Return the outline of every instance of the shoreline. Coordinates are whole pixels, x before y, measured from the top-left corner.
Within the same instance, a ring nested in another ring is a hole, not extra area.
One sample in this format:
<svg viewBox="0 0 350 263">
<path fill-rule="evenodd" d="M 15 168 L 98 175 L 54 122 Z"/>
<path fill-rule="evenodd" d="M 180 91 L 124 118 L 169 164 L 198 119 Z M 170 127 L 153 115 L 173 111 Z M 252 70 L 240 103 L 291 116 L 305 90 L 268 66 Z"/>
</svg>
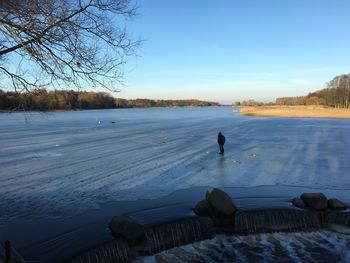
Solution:
<svg viewBox="0 0 350 263">
<path fill-rule="evenodd" d="M 239 111 L 240 115 L 250 116 L 265 117 L 271 117 L 294 118 L 339 118 L 346 119 L 350 118 L 350 109 L 346 109 L 330 108 L 319 106 L 257 106 L 255 107 L 241 107 Z"/>
<path fill-rule="evenodd" d="M 131 109 L 156 109 L 160 108 L 165 109 L 186 108 L 191 108 L 220 107 L 231 107 L 231 105 L 220 105 L 200 106 L 192 106 L 188 105 L 190 106 L 169 106 L 165 107 L 161 106 L 157 107 L 158 106 L 146 107 L 126 107 L 106 108 L 96 108 L 82 109 L 84 108 L 66 110 L 60 109 L 47 110 L 45 111 L 27 109 L 23 110 L 24 109 L 14 110 L 0 110 L 0 114 L 3 113 L 19 113 L 17 112 L 24 113 L 28 112 L 39 113 L 44 113 L 65 112 L 76 112 L 85 111 L 106 110 L 110 110 Z"/>
</svg>

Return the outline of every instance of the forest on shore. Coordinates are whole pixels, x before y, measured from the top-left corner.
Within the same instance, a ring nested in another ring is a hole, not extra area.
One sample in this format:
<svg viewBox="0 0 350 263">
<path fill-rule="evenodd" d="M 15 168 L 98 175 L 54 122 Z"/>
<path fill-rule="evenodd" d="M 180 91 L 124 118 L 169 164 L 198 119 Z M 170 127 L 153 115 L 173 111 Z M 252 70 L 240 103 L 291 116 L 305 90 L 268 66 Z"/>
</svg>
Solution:
<svg viewBox="0 0 350 263">
<path fill-rule="evenodd" d="M 235 106 L 252 106 L 275 105 L 286 105 L 290 106 L 309 105 L 317 105 L 335 108 L 343 108 L 347 109 L 350 108 L 350 74 L 345 74 L 334 77 L 330 82 L 327 83 L 327 87 L 318 91 L 312 92 L 305 96 L 285 97 L 277 98 L 275 102 L 268 103 L 258 102 L 254 100 L 250 100 L 239 102 L 234 103 Z"/>
<path fill-rule="evenodd" d="M 215 102 L 209 102 L 197 100 L 162 100 L 140 99 L 129 100 L 116 98 L 105 92 L 92 92 L 68 90 L 60 90 L 48 91 L 44 89 L 37 90 L 29 93 L 23 93 L 0 90 L 0 110 L 10 111 L 21 110 L 47 111 L 62 110 L 100 109 L 127 108 L 169 107 L 185 107 L 216 106 L 220 106 L 220 104 Z"/>
</svg>

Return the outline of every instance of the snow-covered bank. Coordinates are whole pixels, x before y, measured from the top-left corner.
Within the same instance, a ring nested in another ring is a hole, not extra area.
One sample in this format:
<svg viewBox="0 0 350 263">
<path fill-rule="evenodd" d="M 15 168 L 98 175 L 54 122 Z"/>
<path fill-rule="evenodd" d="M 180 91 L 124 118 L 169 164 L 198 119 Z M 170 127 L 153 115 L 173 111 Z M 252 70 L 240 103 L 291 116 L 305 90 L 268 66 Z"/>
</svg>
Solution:
<svg viewBox="0 0 350 263">
<path fill-rule="evenodd" d="M 320 190 L 333 197 L 348 201 L 350 194 L 350 177 L 346 176 L 350 166 L 350 120 L 260 118 L 239 116 L 229 107 L 212 107 L 214 108 L 138 109 L 70 112 L 60 112 L 45 114 L 29 114 L 27 123 L 22 113 L 0 114 L 0 186 L 0 237 L 15 240 L 20 250 L 28 252 L 52 250 L 61 244 L 64 248 L 81 245 L 81 236 L 85 242 L 110 238 L 105 228 L 111 214 L 128 213 L 146 223 L 157 223 L 156 217 L 165 220 L 191 216 L 192 195 L 202 197 L 208 186 L 223 187 L 238 187 L 231 195 L 235 197 L 240 188 L 247 189 L 244 195 L 253 207 L 264 197 L 271 204 L 280 203 L 276 197 L 285 196 L 284 203 L 288 203 L 287 198 L 299 195 L 301 191 L 292 195 L 273 195 L 275 191 L 283 191 L 287 186 L 295 189 L 302 187 Z M 226 136 L 225 155 L 219 157 L 216 137 L 219 130 Z M 173 195 L 171 199 L 161 198 L 182 189 L 194 189 L 191 194 L 185 195 L 187 201 L 179 201 L 180 196 Z M 143 199 L 157 199 L 155 206 L 149 205 L 152 201 Z M 262 186 L 271 187 L 260 191 Z M 35 233 L 34 229 L 40 229 L 39 233 Z M 109 209 L 105 204 L 112 204 Z"/>
</svg>

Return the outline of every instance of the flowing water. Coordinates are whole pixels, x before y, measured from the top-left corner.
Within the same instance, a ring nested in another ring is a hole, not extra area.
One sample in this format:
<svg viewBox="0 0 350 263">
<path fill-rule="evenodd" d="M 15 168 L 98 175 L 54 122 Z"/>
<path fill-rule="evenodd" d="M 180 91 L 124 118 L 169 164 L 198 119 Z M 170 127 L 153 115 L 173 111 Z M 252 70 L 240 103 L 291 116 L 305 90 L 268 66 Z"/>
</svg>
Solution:
<svg viewBox="0 0 350 263">
<path fill-rule="evenodd" d="M 315 232 L 277 233 L 240 236 L 219 235 L 212 239 L 198 242 L 189 245 L 178 247 L 147 257 L 141 257 L 134 259 L 133 263 L 171 263 L 190 262 L 194 263 L 205 262 L 225 262 L 246 263 L 250 262 L 259 263 L 273 262 L 286 263 L 298 263 L 302 262 L 309 263 L 321 263 L 340 262 L 345 263 L 350 262 L 350 236 L 342 234 L 326 231 L 319 231 Z"/>
<path fill-rule="evenodd" d="M 130 263 L 130 256 L 129 258 L 130 251 L 128 245 L 123 239 L 117 239 L 113 241 L 93 249 L 83 254 L 78 256 L 74 256 L 73 258 L 68 261 L 71 263 L 95 263 L 99 262 L 101 263 L 105 262 Z"/>
<path fill-rule="evenodd" d="M 212 220 L 198 219 L 192 220 L 186 220 L 163 225 L 156 227 L 151 228 L 146 230 L 145 233 L 148 253 L 151 254 L 164 250 L 168 248 L 176 247 L 181 245 L 191 243 L 195 241 L 211 238 L 215 234 L 215 230 L 211 221 Z"/>
</svg>

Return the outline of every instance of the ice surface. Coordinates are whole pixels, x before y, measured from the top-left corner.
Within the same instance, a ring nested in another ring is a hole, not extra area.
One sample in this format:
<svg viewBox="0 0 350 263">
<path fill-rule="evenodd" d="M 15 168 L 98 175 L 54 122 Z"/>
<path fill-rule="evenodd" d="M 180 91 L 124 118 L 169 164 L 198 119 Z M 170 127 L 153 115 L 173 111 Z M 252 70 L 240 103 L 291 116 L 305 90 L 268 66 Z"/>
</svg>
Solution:
<svg viewBox="0 0 350 263">
<path fill-rule="evenodd" d="M 157 198 L 181 189 L 197 186 L 236 187 L 247 187 L 263 185 L 285 185 L 306 186 L 321 189 L 350 189 L 350 177 L 346 175 L 350 169 L 350 120 L 314 119 L 292 119 L 241 117 L 230 107 L 208 108 L 154 109 L 131 109 L 51 113 L 26 115 L 22 113 L 0 114 L 0 163 L 1 167 L 0 186 L 0 211 L 7 211 L 0 215 L 0 223 L 19 216 L 32 216 L 44 210 L 48 216 L 66 216 L 96 207 L 107 201 L 120 201 Z M 218 131 L 223 132 L 227 140 L 224 157 L 219 155 L 216 140 Z M 18 214 L 27 209 L 30 213 Z M 25 122 L 25 117 L 29 118 L 29 122 Z"/>
<path fill-rule="evenodd" d="M 144 199 L 158 199 L 182 189 L 205 189 L 212 186 L 219 187 L 244 187 L 251 190 L 246 198 L 256 198 L 256 187 L 264 186 L 283 187 L 305 187 L 320 191 L 339 193 L 338 198 L 348 200 L 350 196 L 350 179 L 348 175 L 350 166 L 350 119 L 300 119 L 262 118 L 239 116 L 236 109 L 229 107 L 210 107 L 212 108 L 140 109 L 125 109 L 70 112 L 41 113 L 0 113 L 0 233 L 8 233 L 12 226 L 17 228 L 22 220 L 32 221 L 34 226 L 43 219 L 61 220 L 92 211 L 97 211 L 107 203 L 140 200 L 141 206 Z M 225 155 L 220 157 L 216 140 L 219 130 L 226 136 Z M 257 194 L 259 198 L 269 198 L 274 194 L 270 191 Z M 62 231 L 71 228 L 67 222 Z"/>
</svg>

